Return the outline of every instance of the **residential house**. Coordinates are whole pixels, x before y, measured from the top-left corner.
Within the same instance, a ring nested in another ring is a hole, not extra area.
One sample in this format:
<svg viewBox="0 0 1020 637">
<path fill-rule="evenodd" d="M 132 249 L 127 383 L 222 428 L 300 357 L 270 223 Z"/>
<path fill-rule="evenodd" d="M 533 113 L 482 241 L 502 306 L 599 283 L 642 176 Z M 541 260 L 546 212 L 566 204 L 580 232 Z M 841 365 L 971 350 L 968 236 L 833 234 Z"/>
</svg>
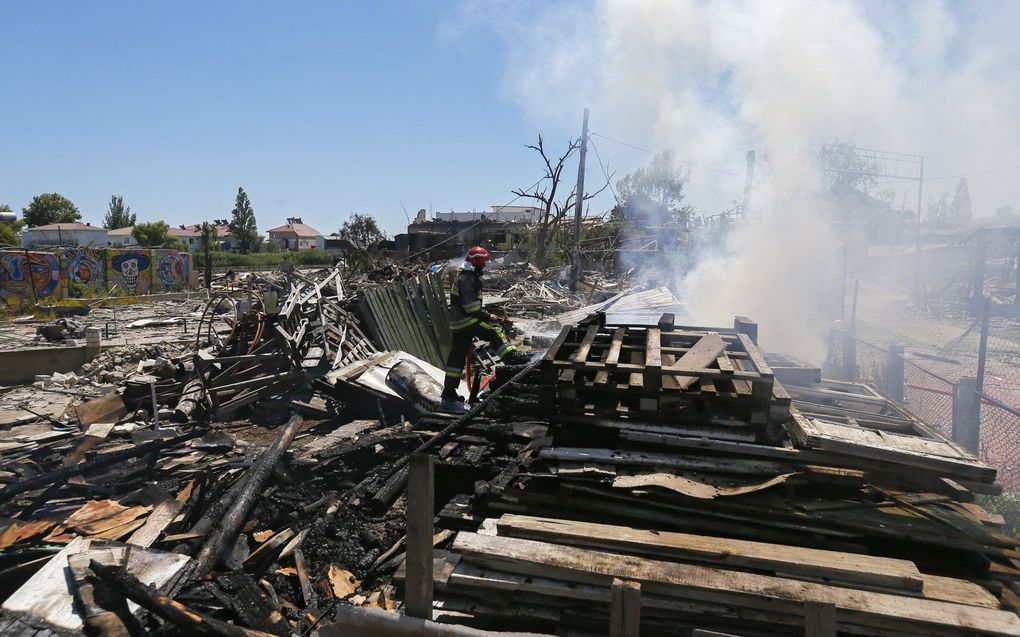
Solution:
<svg viewBox="0 0 1020 637">
<path fill-rule="evenodd" d="M 22 248 L 36 248 L 66 245 L 74 245 L 90 247 L 106 247 L 108 243 L 107 230 L 101 227 L 94 227 L 87 223 L 58 223 L 28 228 L 23 231 L 21 243 Z"/>
<path fill-rule="evenodd" d="M 186 244 L 190 253 L 201 249 L 201 223 L 170 228 L 170 235 L 179 238 Z M 240 246 L 231 234 L 229 221 L 224 219 L 217 219 L 213 221 L 217 232 L 217 241 L 222 251 L 235 252 L 240 250 Z"/>
<path fill-rule="evenodd" d="M 185 246 L 189 252 L 193 253 L 201 248 L 201 226 L 194 225 L 189 226 L 183 225 L 176 227 L 171 227 L 168 232 L 169 236 L 180 240 Z"/>
<path fill-rule="evenodd" d="M 133 226 L 115 229 L 107 231 L 108 241 L 108 246 L 116 248 L 134 247 L 139 245 L 133 234 Z"/>
<path fill-rule="evenodd" d="M 318 249 L 323 250 L 325 246 L 325 239 L 319 231 L 303 223 L 301 218 L 293 217 L 287 219 L 287 224 L 268 231 L 269 241 L 275 244 L 280 249 L 286 251 L 294 251 Z"/>
</svg>

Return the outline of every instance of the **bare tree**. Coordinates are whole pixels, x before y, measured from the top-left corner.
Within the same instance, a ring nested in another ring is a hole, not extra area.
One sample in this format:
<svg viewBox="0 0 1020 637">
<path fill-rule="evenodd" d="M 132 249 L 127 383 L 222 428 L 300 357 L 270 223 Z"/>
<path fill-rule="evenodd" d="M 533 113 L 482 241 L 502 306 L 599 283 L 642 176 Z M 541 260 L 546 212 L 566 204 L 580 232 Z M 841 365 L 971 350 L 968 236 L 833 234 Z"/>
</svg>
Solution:
<svg viewBox="0 0 1020 637">
<path fill-rule="evenodd" d="M 571 139 L 565 152 L 554 162 L 545 148 L 543 137 L 539 135 L 537 145 L 526 145 L 526 148 L 533 150 L 539 154 L 545 166 L 545 175 L 535 186 L 533 192 L 526 192 L 522 188 L 511 192 L 519 197 L 532 199 L 538 202 L 542 210 L 539 222 L 536 250 L 532 261 L 539 267 L 544 267 L 550 237 L 570 210 L 574 208 L 577 194 L 575 185 L 564 199 L 557 199 L 560 183 L 567 160 L 580 148 L 580 140 Z M 610 182 L 608 177 L 604 183 L 597 191 L 584 193 L 582 201 L 586 201 L 596 196 L 608 187 Z"/>
</svg>

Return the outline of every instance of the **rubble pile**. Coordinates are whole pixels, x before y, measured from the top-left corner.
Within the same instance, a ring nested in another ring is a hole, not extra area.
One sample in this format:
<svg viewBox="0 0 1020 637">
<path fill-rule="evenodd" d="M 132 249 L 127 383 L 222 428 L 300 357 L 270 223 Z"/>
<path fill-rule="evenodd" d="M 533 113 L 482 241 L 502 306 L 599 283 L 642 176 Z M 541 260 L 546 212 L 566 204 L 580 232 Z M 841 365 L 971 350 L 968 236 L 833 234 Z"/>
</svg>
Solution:
<svg viewBox="0 0 1020 637">
<path fill-rule="evenodd" d="M 786 363 L 775 369 L 757 345 L 757 325 L 739 317 L 731 328 L 678 325 L 670 310 L 678 301 L 666 288 L 616 288 L 603 298 L 569 293 L 524 265 L 496 285 L 504 311 L 562 320 L 563 326 L 546 351 L 521 367 L 498 366 L 480 351 L 460 393 L 474 398 L 466 414 L 441 414 L 429 392 L 441 385 L 448 328 L 442 275 L 428 270 L 345 281 L 337 268 L 247 275 L 218 291 L 196 312 L 190 342 L 105 351 L 77 372 L 39 377 L 32 386 L 4 390 L 19 410 L 0 410 L 0 634 L 229 635 L 356 634 L 354 626 L 375 626 L 376 634 L 397 634 L 387 616 L 415 616 L 422 634 L 438 634 L 437 622 L 553 635 L 662 634 L 786 635 L 823 625 L 850 635 L 1020 635 L 1020 554 L 998 518 L 975 504 L 975 494 L 996 494 L 995 471 L 866 386 L 823 380 L 817 370 Z"/>
</svg>

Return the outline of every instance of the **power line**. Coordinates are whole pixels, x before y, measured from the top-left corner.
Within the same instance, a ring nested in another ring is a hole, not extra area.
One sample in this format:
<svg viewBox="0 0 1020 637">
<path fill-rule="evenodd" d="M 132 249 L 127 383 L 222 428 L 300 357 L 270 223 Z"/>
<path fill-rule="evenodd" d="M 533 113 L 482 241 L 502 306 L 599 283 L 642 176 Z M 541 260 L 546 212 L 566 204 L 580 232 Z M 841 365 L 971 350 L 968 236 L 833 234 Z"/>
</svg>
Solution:
<svg viewBox="0 0 1020 637">
<path fill-rule="evenodd" d="M 677 163 L 685 164 L 706 170 L 735 177 L 742 177 L 740 174 L 704 165 L 694 162 L 673 158 Z M 623 141 L 605 136 L 591 131 L 590 135 L 599 137 L 618 144 L 653 155 L 655 152 Z"/>
<path fill-rule="evenodd" d="M 590 143 L 598 161 L 609 186 L 611 192 L 618 205 L 620 202 L 619 198 L 615 192 L 611 182 L 611 179 L 602 161 L 596 146 L 592 140 L 589 140 Z"/>
</svg>

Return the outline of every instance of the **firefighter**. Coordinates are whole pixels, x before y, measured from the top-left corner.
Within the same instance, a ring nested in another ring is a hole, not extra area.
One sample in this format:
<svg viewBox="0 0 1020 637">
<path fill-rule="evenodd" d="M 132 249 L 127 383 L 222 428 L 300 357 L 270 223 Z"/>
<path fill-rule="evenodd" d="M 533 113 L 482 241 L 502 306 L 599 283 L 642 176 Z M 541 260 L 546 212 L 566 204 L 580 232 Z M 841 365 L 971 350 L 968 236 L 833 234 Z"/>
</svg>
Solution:
<svg viewBox="0 0 1020 637">
<path fill-rule="evenodd" d="M 482 308 L 482 275 L 485 265 L 490 259 L 488 251 L 477 245 L 469 250 L 461 271 L 451 289 L 450 306 L 450 320 L 452 333 L 450 353 L 446 363 L 444 389 L 442 396 L 444 404 L 453 407 L 461 407 L 465 399 L 456 393 L 462 377 L 468 351 L 474 338 L 485 340 L 493 347 L 501 360 L 513 364 L 521 363 L 518 359 L 527 358 L 517 351 L 500 325 L 512 325 L 508 318 L 494 316 Z"/>
</svg>

